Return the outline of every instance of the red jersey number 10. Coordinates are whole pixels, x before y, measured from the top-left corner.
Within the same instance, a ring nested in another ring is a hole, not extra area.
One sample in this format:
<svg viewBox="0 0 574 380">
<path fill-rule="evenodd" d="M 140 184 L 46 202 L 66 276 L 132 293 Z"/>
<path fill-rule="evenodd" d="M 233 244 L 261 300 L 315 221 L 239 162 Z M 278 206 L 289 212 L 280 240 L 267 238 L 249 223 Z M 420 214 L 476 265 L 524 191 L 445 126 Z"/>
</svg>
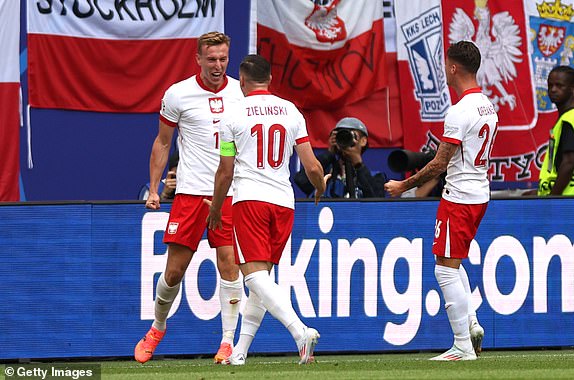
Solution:
<svg viewBox="0 0 574 380">
<path fill-rule="evenodd" d="M 261 124 L 256 124 L 251 129 L 251 135 L 257 139 L 257 168 L 261 169 L 265 168 L 265 157 L 270 167 L 275 168 L 279 167 L 283 164 L 284 158 L 284 153 L 286 134 L 285 128 L 279 124 L 275 124 L 271 125 L 265 137 L 265 127 Z"/>
</svg>

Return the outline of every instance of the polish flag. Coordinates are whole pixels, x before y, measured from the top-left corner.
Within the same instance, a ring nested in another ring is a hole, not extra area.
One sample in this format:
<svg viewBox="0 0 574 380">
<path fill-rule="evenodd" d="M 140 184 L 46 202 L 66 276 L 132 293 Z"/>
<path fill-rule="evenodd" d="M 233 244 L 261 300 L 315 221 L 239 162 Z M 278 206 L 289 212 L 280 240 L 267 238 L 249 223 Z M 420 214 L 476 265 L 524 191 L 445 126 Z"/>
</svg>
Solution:
<svg viewBox="0 0 574 380">
<path fill-rule="evenodd" d="M 548 141 L 549 115 L 540 114 L 537 105 L 551 111 L 552 106 L 546 97 L 546 80 L 549 71 L 571 52 L 565 38 L 550 38 L 553 49 L 543 48 L 544 54 L 537 49 L 540 45 L 536 36 L 551 29 L 545 26 L 535 31 L 534 25 L 545 24 L 560 27 L 560 22 L 538 18 L 536 14 L 525 14 L 526 2 L 516 0 L 465 1 L 429 0 L 416 2 L 405 0 L 396 0 L 395 4 L 398 62 L 400 77 L 402 115 L 404 123 L 404 148 L 416 151 L 426 148 L 437 151 L 443 131 L 445 116 L 450 106 L 459 100 L 457 95 L 447 84 L 444 69 L 445 52 L 451 44 L 463 40 L 472 40 L 481 52 L 481 66 L 477 74 L 477 81 L 483 93 L 489 97 L 497 112 L 499 119 L 497 136 L 491 154 L 490 178 L 492 182 L 537 182 L 541 162 L 540 157 Z M 558 28 L 557 34 L 551 33 L 551 37 L 562 36 Z M 538 11 L 535 5 L 531 5 L 533 13 Z M 570 25 L 570 21 L 564 21 L 565 28 Z"/>
<path fill-rule="evenodd" d="M 28 40 L 29 102 L 32 107 L 108 112 L 157 112 L 164 92 L 169 85 L 195 74 L 199 70 L 196 63 L 197 39 L 202 33 L 224 30 L 224 0 L 206 2 L 161 0 L 144 2 L 107 0 L 79 2 L 43 2 L 28 0 Z"/>
<path fill-rule="evenodd" d="M 351 116 L 359 118 L 366 124 L 369 131 L 369 142 L 372 147 L 392 144 L 393 140 L 388 121 L 388 97 L 387 88 L 389 84 L 383 22 L 383 2 L 367 0 L 333 0 L 321 1 L 299 0 L 270 0 L 263 2 L 252 2 L 252 14 L 256 16 L 256 44 L 258 53 L 267 58 L 272 66 L 272 76 L 271 89 L 273 93 L 292 101 L 299 107 L 306 117 L 311 141 L 314 147 L 325 147 L 331 130 L 341 118 Z M 398 130 L 394 137 L 402 135 Z"/>
<path fill-rule="evenodd" d="M 19 142 L 20 108 L 19 96 L 20 92 L 19 51 L 20 21 L 20 7 L 18 2 L 2 1 L 0 5 L 0 52 L 0 100 L 0 139 L 1 143 L 0 152 L 0 201 L 19 201 Z"/>
</svg>

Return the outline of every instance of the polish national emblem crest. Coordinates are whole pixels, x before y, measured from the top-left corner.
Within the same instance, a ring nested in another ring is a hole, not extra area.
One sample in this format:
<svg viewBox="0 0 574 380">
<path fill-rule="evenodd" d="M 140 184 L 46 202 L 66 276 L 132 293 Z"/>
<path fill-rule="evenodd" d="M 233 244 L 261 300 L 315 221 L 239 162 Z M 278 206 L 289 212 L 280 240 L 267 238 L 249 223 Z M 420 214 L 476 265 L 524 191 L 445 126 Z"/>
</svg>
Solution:
<svg viewBox="0 0 574 380">
<path fill-rule="evenodd" d="M 566 32 L 566 28 L 562 26 L 557 26 L 546 24 L 541 24 L 537 37 L 537 42 L 539 51 L 545 56 L 547 57 L 552 55 L 558 51 L 562 45 L 565 39 Z"/>
<path fill-rule="evenodd" d="M 315 1 L 313 10 L 305 20 L 305 25 L 314 32 L 318 41 L 324 43 L 332 43 L 345 40 L 347 37 L 347 33 L 344 21 L 337 15 L 337 6 L 341 0 L 330 0 L 328 1 Z"/>
<path fill-rule="evenodd" d="M 223 98 L 221 97 L 216 97 L 214 98 L 209 98 L 209 104 L 211 112 L 212 113 L 221 113 L 224 111 Z"/>
<path fill-rule="evenodd" d="M 530 40 L 532 48 L 532 69 L 534 77 L 537 107 L 539 112 L 554 112 L 556 108 L 548 96 L 547 79 L 551 70 L 558 65 L 571 65 L 574 61 L 574 24 L 570 21 L 574 15 L 574 10 L 571 5 L 564 5 L 560 1 L 554 2 L 543 1 L 537 4 L 537 14 L 530 15 Z"/>
</svg>

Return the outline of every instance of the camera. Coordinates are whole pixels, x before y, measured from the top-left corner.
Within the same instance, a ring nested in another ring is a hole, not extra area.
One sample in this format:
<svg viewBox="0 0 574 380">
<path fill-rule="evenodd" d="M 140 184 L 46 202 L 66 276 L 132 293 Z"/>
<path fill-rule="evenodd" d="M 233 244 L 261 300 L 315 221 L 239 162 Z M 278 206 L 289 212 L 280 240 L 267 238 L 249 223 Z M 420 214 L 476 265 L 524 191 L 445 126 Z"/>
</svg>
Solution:
<svg viewBox="0 0 574 380">
<path fill-rule="evenodd" d="M 337 144 L 340 149 L 343 149 L 355 146 L 356 142 L 358 139 L 358 134 L 354 130 L 346 129 L 338 129 L 335 139 Z"/>
<path fill-rule="evenodd" d="M 436 152 L 432 150 L 426 150 L 422 152 L 416 152 L 403 149 L 397 150 L 390 153 L 388 157 L 388 163 L 389 167 L 392 171 L 401 173 L 402 172 L 416 170 L 420 170 L 434 158 Z"/>
</svg>

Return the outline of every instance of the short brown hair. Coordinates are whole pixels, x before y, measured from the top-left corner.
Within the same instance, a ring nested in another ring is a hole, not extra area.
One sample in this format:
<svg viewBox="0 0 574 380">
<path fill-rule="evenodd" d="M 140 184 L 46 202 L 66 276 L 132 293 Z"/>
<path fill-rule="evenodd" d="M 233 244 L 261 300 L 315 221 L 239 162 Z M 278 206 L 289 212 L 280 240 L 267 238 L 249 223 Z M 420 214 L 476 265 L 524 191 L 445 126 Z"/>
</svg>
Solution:
<svg viewBox="0 0 574 380">
<path fill-rule="evenodd" d="M 476 74 L 479 69 L 481 61 L 481 54 L 479 49 L 473 42 L 469 41 L 460 41 L 448 47 L 447 53 L 447 57 L 459 64 L 468 72 L 471 73 Z"/>
<path fill-rule="evenodd" d="M 269 62 L 263 57 L 255 54 L 251 54 L 246 56 L 241 63 L 239 69 L 240 73 L 244 75 L 246 79 L 252 82 L 259 83 L 266 83 L 270 81 L 271 73 L 271 67 Z"/>
<path fill-rule="evenodd" d="M 222 44 L 230 45 L 230 37 L 220 32 L 215 31 L 209 32 L 204 34 L 199 37 L 197 45 L 198 49 L 198 54 L 201 55 L 203 46 L 214 46 Z"/>
</svg>

